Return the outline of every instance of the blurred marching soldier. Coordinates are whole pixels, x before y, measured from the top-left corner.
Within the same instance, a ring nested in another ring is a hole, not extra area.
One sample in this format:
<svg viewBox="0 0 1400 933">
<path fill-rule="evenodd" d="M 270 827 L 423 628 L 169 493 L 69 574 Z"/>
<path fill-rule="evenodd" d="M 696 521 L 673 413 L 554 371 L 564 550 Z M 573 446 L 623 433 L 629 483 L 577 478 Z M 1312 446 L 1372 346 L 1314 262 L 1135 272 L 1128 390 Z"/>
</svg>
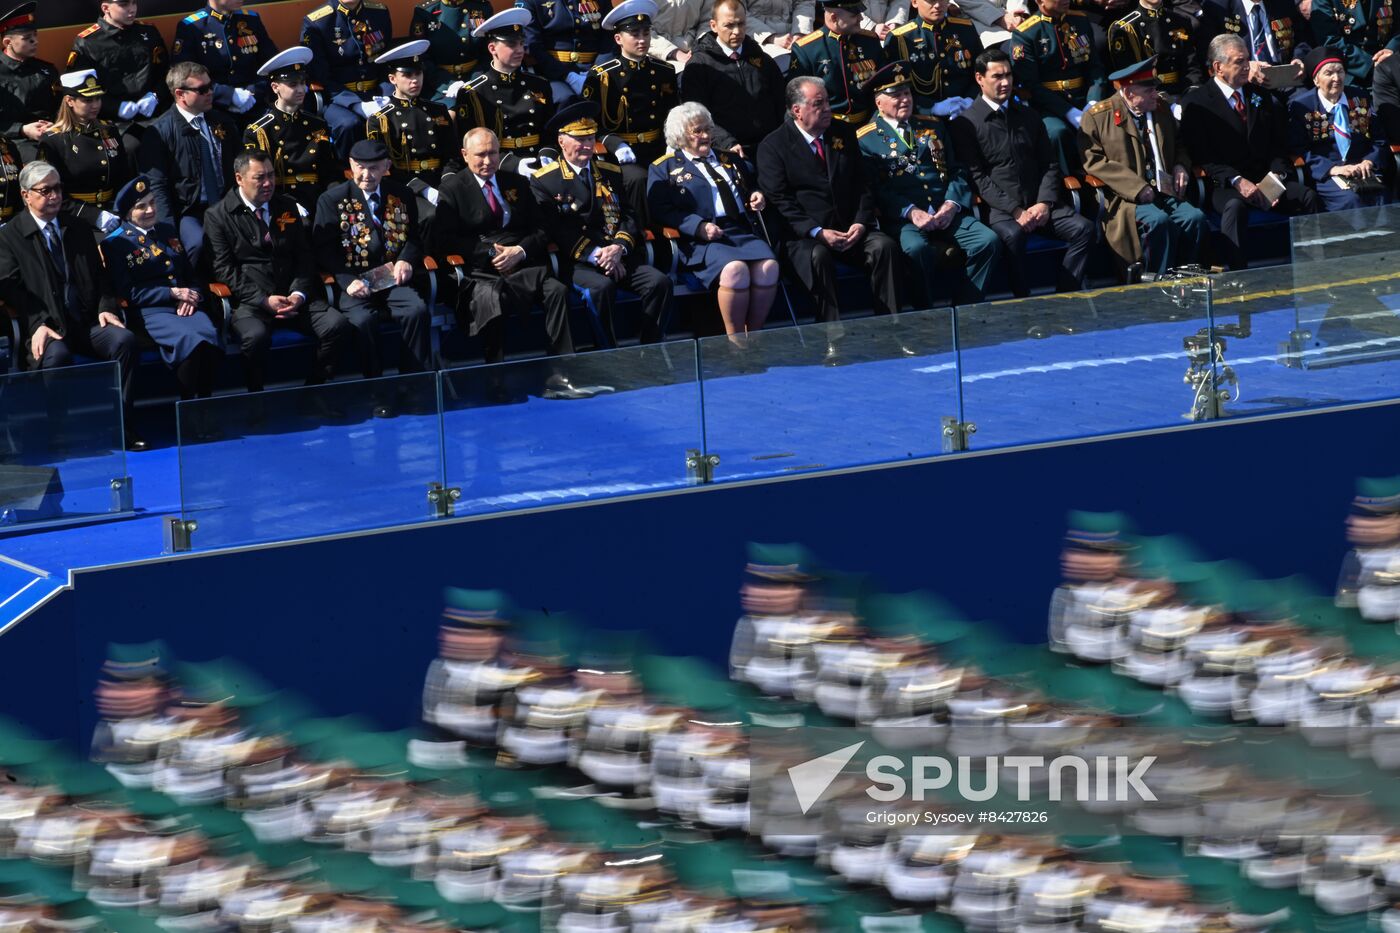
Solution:
<svg viewBox="0 0 1400 933">
<path fill-rule="evenodd" d="M 647 215 L 645 191 L 649 164 L 665 151 L 664 124 L 667 113 L 679 102 L 674 68 L 648 56 L 651 38 L 651 21 L 658 9 L 653 0 L 625 0 L 612 9 L 603 21 L 604 28 L 613 30 L 619 52 L 599 56 L 598 62 L 588 74 L 582 96 L 600 104 L 599 133 L 603 147 L 621 164 L 627 199 L 635 217 L 643 222 Z"/>
<path fill-rule="evenodd" d="M 55 65 L 37 58 L 37 30 L 34 24 L 35 1 L 29 0 L 0 17 L 0 120 L 1 132 L 15 144 L 25 161 L 35 159 L 38 141 L 49 126 L 59 102 L 59 74 Z"/>
<path fill-rule="evenodd" d="M 158 110 L 169 106 L 172 100 L 165 81 L 170 62 L 165 44 L 156 28 L 138 21 L 136 0 L 101 0 L 102 15 L 97 23 L 78 33 L 66 64 L 65 71 L 94 70 L 99 83 L 107 93 L 103 100 L 101 118 L 116 122 L 123 135 L 123 143 L 133 160 L 141 131 L 132 121 L 152 119 Z"/>
<path fill-rule="evenodd" d="M 463 132 L 473 128 L 488 128 L 498 137 L 501 154 L 500 170 L 530 175 L 537 166 L 536 153 L 541 144 L 540 131 L 555 111 L 550 81 L 520 68 L 525 52 L 523 27 L 531 21 L 529 12 L 519 8 L 510 8 L 493 15 L 476 29 L 475 35 L 484 41 L 489 60 L 488 66 L 471 78 L 457 93 L 455 115 L 458 129 Z"/>
<path fill-rule="evenodd" d="M 1010 50 L 1016 82 L 1029 105 L 1040 113 L 1057 154 L 1064 174 L 1078 174 L 1081 167 L 1076 135 L 1085 107 L 1102 96 L 1104 73 L 1102 64 L 1094 49 L 1092 30 L 1088 16 L 1079 12 L 1069 12 L 1070 0 L 1040 0 L 1040 13 L 1026 19 L 1012 36 Z"/>
<path fill-rule="evenodd" d="M 916 112 L 951 118 L 970 105 L 977 95 L 973 66 L 976 58 L 984 48 L 976 27 L 966 16 L 949 16 L 950 0 L 912 0 L 917 17 L 893 31 L 885 41 L 885 50 L 889 59 L 908 61 Z"/>
<path fill-rule="evenodd" d="M 873 96 L 879 115 L 856 132 L 867 181 L 881 218 L 881 229 L 898 237 L 901 249 L 919 271 L 926 298 L 931 299 L 932 286 L 946 271 L 939 260 L 947 252 L 937 244 L 955 244 L 966 257 L 965 279 L 956 300 L 983 301 L 988 280 L 999 263 L 1002 251 L 998 236 L 978 220 L 973 209 L 973 194 L 964 170 L 954 162 L 952 142 L 941 118 L 914 114 L 908 62 L 893 62 L 881 69 L 865 86 Z"/>
<path fill-rule="evenodd" d="M 196 61 L 207 68 L 215 83 L 215 106 L 240 114 L 252 109 L 266 89 L 265 83 L 259 80 L 258 67 L 277 51 L 257 10 L 243 10 L 244 0 L 210 0 L 206 7 L 187 16 L 177 24 L 171 50 L 173 62 Z"/>
<path fill-rule="evenodd" d="M 391 15 L 383 4 L 369 0 L 352 1 L 350 5 L 333 0 L 310 11 L 302 22 L 301 43 L 311 49 L 313 55 L 308 65 L 310 82 L 323 88 L 326 99 L 322 115 L 328 124 L 336 152 L 343 160 L 363 130 L 364 123 L 381 105 L 370 99 L 379 94 L 383 71 L 374 60 L 385 51 L 393 34 Z"/>
<path fill-rule="evenodd" d="M 55 121 L 39 143 L 39 157 L 57 170 L 64 186 L 65 198 L 91 205 L 101 210 L 112 211 L 116 192 L 134 176 L 134 164 L 125 149 L 114 125 L 97 117 L 102 108 L 104 90 L 91 70 L 66 73 L 61 79 L 63 95 Z"/>
<path fill-rule="evenodd" d="M 430 65 L 426 73 L 424 93 L 433 101 L 451 106 L 464 82 L 484 64 L 485 50 L 475 31 L 493 14 L 490 0 L 426 0 L 414 7 L 409 34 L 412 39 L 426 39 L 429 43 L 428 57 Z"/>
<path fill-rule="evenodd" d="M 1395 0 L 1315 0 L 1308 22 L 1318 45 L 1329 44 L 1342 48 L 1345 67 L 1353 82 L 1370 85 L 1373 66 L 1400 49 L 1400 35 L 1395 32 Z"/>
<path fill-rule="evenodd" d="M 1178 125 L 1169 108 L 1159 106 L 1153 58 L 1113 73 L 1111 79 L 1118 93 L 1089 107 L 1079 132 L 1086 170 L 1102 180 L 1109 189 L 1105 215 L 1105 240 L 1129 270 L 1129 278 L 1140 267 L 1158 273 L 1194 261 L 1208 228 L 1204 214 L 1183 198 L 1190 183 L 1191 159 L 1178 137 Z"/>
<path fill-rule="evenodd" d="M 278 192 L 292 197 L 309 217 L 321 193 L 331 182 L 339 180 L 341 169 L 325 121 L 318 115 L 306 112 L 303 107 L 308 88 L 308 64 L 313 54 L 310 49 L 300 45 L 275 55 L 266 61 L 257 73 L 269 79 L 273 102 L 266 110 L 254 118 L 243 134 L 244 147 L 258 149 L 271 155 L 276 170 Z"/>
<path fill-rule="evenodd" d="M 1171 0 L 1138 0 L 1138 7 L 1110 25 L 1107 31 L 1108 68 L 1115 71 L 1131 66 L 1155 55 L 1160 89 L 1174 101 L 1190 87 L 1200 83 L 1203 79 L 1193 31 L 1194 21 L 1171 8 Z"/>
<path fill-rule="evenodd" d="M 369 118 L 366 127 L 366 138 L 383 140 L 388 149 L 397 180 L 408 185 L 431 205 L 436 203 L 438 185 L 445 167 L 455 160 L 457 152 L 450 113 L 445 106 L 422 98 L 428 39 L 411 41 L 398 46 L 378 57 L 376 63 L 387 67 L 388 79 L 394 90 L 387 106 Z M 419 223 L 425 225 L 430 222 L 432 213 L 419 204 Z"/>
<path fill-rule="evenodd" d="M 885 62 L 885 54 L 876 36 L 859 28 L 860 14 L 865 8 L 863 0 L 829 0 L 822 5 L 824 23 L 822 27 L 798 40 L 794 45 L 787 75 L 789 79 L 799 76 L 815 76 L 824 82 L 834 119 L 854 128 L 864 124 L 870 119 L 871 107 L 870 95 L 858 89 L 873 76 Z"/>
<path fill-rule="evenodd" d="M 581 94 L 589 70 L 601 52 L 609 50 L 601 21 L 611 8 L 611 0 L 519 0 L 517 6 L 531 13 L 531 21 L 525 26 L 525 44 L 535 72 L 550 81 L 555 102 L 561 105 Z"/>
</svg>

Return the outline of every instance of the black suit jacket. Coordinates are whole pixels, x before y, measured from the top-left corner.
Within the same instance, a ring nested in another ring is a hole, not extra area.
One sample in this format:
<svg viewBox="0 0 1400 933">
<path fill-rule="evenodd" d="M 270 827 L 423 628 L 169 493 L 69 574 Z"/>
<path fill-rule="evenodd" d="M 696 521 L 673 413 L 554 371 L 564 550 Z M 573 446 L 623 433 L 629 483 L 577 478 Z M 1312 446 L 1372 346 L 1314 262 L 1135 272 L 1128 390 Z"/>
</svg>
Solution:
<svg viewBox="0 0 1400 933">
<path fill-rule="evenodd" d="M 762 140 L 758 152 L 758 183 L 786 228 L 786 238 L 803 238 L 814 227 L 844 230 L 856 222 L 875 229 L 875 215 L 873 201 L 865 181 L 860 154 L 854 135 L 843 124 L 834 121 L 822 138 L 827 163 L 824 167 L 793 122 L 789 119 Z"/>
<path fill-rule="evenodd" d="M 183 215 L 199 213 L 214 205 L 203 203 L 203 147 L 200 134 L 173 105 L 142 133 L 138 157 L 138 168 L 149 176 L 155 194 L 159 220 L 176 224 Z M 219 143 L 220 176 L 225 190 L 233 183 L 232 162 L 242 148 L 240 128 L 231 118 L 219 111 L 212 110 L 204 115 L 208 126 Z"/>
<path fill-rule="evenodd" d="M 371 269 L 392 261 L 404 261 L 416 264 L 423 255 L 417 217 L 416 196 L 405 187 L 386 178 L 381 182 L 379 203 L 380 225 L 375 224 L 368 218 L 368 207 L 361 189 L 350 180 L 331 186 L 318 200 L 312 236 L 313 246 L 320 271 L 334 275 L 341 288 Z M 390 217 L 391 209 L 398 219 Z"/>
<path fill-rule="evenodd" d="M 1373 74 L 1373 105 L 1384 129 L 1384 137 L 1390 141 L 1400 142 L 1400 56 L 1391 56 L 1375 67 Z"/>
<path fill-rule="evenodd" d="M 1304 58 L 1314 41 L 1308 23 L 1291 0 L 1264 0 L 1266 21 L 1282 63 L 1286 64 L 1294 58 Z M 1203 68 L 1208 68 L 1207 48 L 1211 39 L 1220 34 L 1229 32 L 1240 35 L 1248 46 L 1250 34 L 1242 0 L 1206 0 L 1201 5 L 1199 25 L 1194 34 L 1199 44 L 1198 53 Z M 1283 30 L 1278 29 L 1275 24 L 1281 25 Z"/>
<path fill-rule="evenodd" d="M 524 247 L 527 265 L 547 264 L 548 259 L 548 239 L 540 227 L 539 214 L 528 180 L 515 173 L 499 173 L 494 177 L 510 215 L 506 226 L 500 226 L 490 211 L 480 184 L 471 172 L 460 172 L 444 179 L 439 189 L 440 197 L 434 223 L 433 250 L 440 256 L 461 255 L 473 272 L 493 276 L 497 274 L 491 263 L 491 248 L 493 244 Z"/>
<path fill-rule="evenodd" d="M 692 57 L 686 66 L 680 92 L 683 101 L 700 103 L 707 106 L 715 122 L 714 149 L 732 149 L 736 143 L 745 147 L 745 157 L 752 160 L 759 142 L 782 123 L 784 114 L 783 99 L 785 82 L 781 70 L 752 37 L 745 37 L 738 63 L 728 59 L 729 49 L 721 47 L 713 32 L 705 32 L 692 46 Z"/>
<path fill-rule="evenodd" d="M 976 191 L 991 210 L 990 221 L 996 223 L 1012 219 L 1017 211 L 1041 202 L 1060 204 L 1063 189 L 1058 161 L 1040 116 L 1025 106 L 1013 101 L 1004 111 L 994 111 L 981 96 L 950 125 L 958 161 L 967 166 Z"/>
<path fill-rule="evenodd" d="M 37 223 L 27 209 L 23 209 L 0 229 L 0 298 L 21 314 L 21 330 L 26 342 L 36 328 L 46 325 L 65 337 L 74 326 L 95 327 L 100 311 L 116 311 L 117 304 L 90 225 L 80 220 L 65 209 L 58 217 L 66 265 L 78 295 L 78 307 L 65 308 L 65 288 L 52 261 Z M 28 362 L 28 351 L 17 354 L 20 360 Z"/>
<path fill-rule="evenodd" d="M 311 301 L 320 295 L 308 229 L 297 209 L 297 202 L 287 195 L 275 194 L 268 205 L 272 221 L 269 227 L 271 243 L 264 243 L 257 216 L 245 205 L 236 186 L 216 205 L 207 212 L 204 221 L 205 238 L 211 253 L 214 276 L 232 290 L 236 305 L 260 308 L 267 295 L 286 295 L 299 290 Z"/>
<path fill-rule="evenodd" d="M 1288 147 L 1286 121 L 1271 97 L 1249 86 L 1244 87 L 1247 121 L 1242 121 L 1213 79 L 1183 95 L 1182 136 L 1193 163 L 1202 168 L 1217 187 L 1229 188 L 1234 177 L 1241 176 L 1256 184 L 1266 172 L 1275 172 L 1286 178 L 1292 169 L 1285 157 Z"/>
</svg>

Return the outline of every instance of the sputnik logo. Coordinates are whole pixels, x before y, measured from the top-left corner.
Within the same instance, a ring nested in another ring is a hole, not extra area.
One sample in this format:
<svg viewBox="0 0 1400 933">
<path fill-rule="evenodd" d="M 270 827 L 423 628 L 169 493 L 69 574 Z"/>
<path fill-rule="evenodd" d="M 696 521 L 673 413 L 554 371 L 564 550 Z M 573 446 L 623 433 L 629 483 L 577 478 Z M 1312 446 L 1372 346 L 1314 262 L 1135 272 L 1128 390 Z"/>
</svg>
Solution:
<svg viewBox="0 0 1400 933">
<path fill-rule="evenodd" d="M 802 814 L 806 815 L 865 742 L 861 741 L 789 768 L 788 773 Z"/>
</svg>

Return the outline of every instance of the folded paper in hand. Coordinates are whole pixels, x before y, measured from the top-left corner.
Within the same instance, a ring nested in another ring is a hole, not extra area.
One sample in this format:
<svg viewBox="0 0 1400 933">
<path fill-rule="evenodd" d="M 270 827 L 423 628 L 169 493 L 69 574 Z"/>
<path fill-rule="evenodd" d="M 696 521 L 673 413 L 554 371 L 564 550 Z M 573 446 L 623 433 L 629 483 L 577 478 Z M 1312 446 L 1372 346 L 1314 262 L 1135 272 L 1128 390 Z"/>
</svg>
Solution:
<svg viewBox="0 0 1400 933">
<path fill-rule="evenodd" d="M 395 286 L 394 263 L 386 263 L 370 270 L 362 277 L 371 292 L 377 292 Z"/>
<path fill-rule="evenodd" d="M 1282 181 L 1273 173 L 1267 173 L 1256 185 L 1263 195 L 1271 202 L 1275 201 L 1282 197 L 1286 189 Z"/>
</svg>

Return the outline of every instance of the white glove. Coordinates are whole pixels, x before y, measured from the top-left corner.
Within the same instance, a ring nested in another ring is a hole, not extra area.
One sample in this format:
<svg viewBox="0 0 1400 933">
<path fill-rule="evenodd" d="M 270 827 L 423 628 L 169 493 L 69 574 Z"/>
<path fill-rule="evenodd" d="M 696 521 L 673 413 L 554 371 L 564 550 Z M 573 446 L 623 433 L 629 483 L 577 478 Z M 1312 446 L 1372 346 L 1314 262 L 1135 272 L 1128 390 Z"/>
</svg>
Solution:
<svg viewBox="0 0 1400 933">
<path fill-rule="evenodd" d="M 357 102 L 351 109 L 358 115 L 367 119 L 374 116 L 388 105 L 388 98 L 376 96 L 369 101 L 365 101 Z"/>
<path fill-rule="evenodd" d="M 448 85 L 444 92 L 445 97 L 454 99 L 466 82 L 463 80 L 457 80 Z"/>
<path fill-rule="evenodd" d="M 635 153 L 629 145 L 623 144 L 614 152 L 614 156 L 619 163 L 626 164 L 636 163 L 636 157 Z"/>
<path fill-rule="evenodd" d="M 542 154 L 538 158 L 539 164 L 542 168 L 555 163 L 555 159 Z"/>
<path fill-rule="evenodd" d="M 565 75 L 565 81 L 575 94 L 581 95 L 582 93 L 586 78 L 585 74 L 581 72 L 571 72 Z"/>
<path fill-rule="evenodd" d="M 516 171 L 522 176 L 529 177 L 533 175 L 540 165 L 540 160 L 536 158 L 524 158 L 519 160 L 516 167 Z"/>
<path fill-rule="evenodd" d="M 1079 128 L 1082 120 L 1083 110 L 1078 108 L 1071 108 L 1066 117 L 1069 123 L 1075 128 Z"/>
<path fill-rule="evenodd" d="M 245 112 L 253 106 L 256 101 L 255 95 L 247 89 L 234 87 L 232 91 L 232 100 L 231 109 L 240 114 Z"/>
<path fill-rule="evenodd" d="M 963 97 L 955 98 L 958 104 L 957 113 L 959 114 L 972 106 L 975 101 L 971 98 Z"/>
<path fill-rule="evenodd" d="M 105 233 L 109 232 L 121 224 L 121 219 L 116 215 L 104 210 L 99 212 L 98 226 L 101 231 Z"/>
<path fill-rule="evenodd" d="M 438 189 L 431 187 L 424 187 L 420 193 L 429 203 L 436 207 L 438 205 L 440 194 Z"/>
<path fill-rule="evenodd" d="M 1182 118 L 1183 111 L 1181 103 L 1173 103 L 1170 108 L 1173 115 L 1179 122 Z"/>
<path fill-rule="evenodd" d="M 118 115 L 120 120 L 133 120 L 138 113 L 138 103 L 133 101 L 122 101 L 118 107 Z"/>
<path fill-rule="evenodd" d="M 950 97 L 939 101 L 934 104 L 931 110 L 933 115 L 941 117 L 949 117 L 954 115 L 958 112 L 957 102 L 959 99 L 955 97 Z"/>
<path fill-rule="evenodd" d="M 309 215 L 305 207 L 298 203 L 296 206 L 298 212 L 302 220 L 305 220 L 309 218 Z"/>
<path fill-rule="evenodd" d="M 158 102 L 158 98 L 154 92 L 148 91 L 137 103 L 137 108 L 143 116 L 150 117 L 154 114 Z"/>
</svg>

